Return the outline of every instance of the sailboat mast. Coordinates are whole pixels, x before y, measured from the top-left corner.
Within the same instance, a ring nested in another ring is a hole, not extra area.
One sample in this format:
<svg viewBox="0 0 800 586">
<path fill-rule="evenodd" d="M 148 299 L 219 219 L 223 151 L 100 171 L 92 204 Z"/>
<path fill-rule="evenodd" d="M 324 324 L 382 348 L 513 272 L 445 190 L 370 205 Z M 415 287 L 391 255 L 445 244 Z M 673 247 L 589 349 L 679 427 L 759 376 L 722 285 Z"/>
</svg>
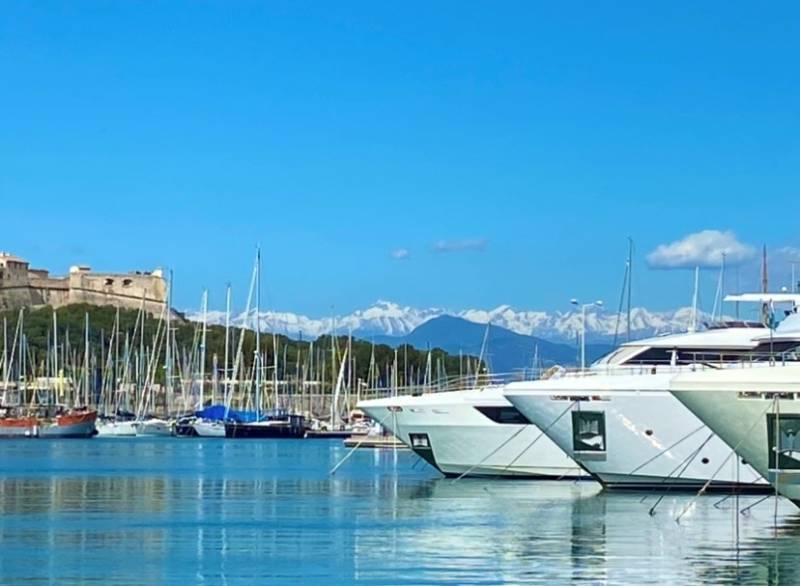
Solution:
<svg viewBox="0 0 800 586">
<path fill-rule="evenodd" d="M 8 349 L 7 326 L 7 319 L 4 315 L 3 320 L 3 377 L 7 382 L 8 376 L 7 374 L 8 370 Z"/>
<path fill-rule="evenodd" d="M 260 420 L 261 396 L 261 366 L 260 343 L 260 331 L 261 327 L 260 320 L 260 291 L 261 269 L 261 251 L 259 246 L 257 250 L 256 267 L 256 313 L 255 336 L 256 340 L 255 347 L 255 375 L 256 387 L 255 391 L 256 407 L 256 417 Z"/>
<path fill-rule="evenodd" d="M 696 332 L 697 330 L 698 317 L 699 289 L 699 266 L 695 267 L 694 278 L 694 288 L 692 310 L 692 321 L 691 325 L 690 332 Z"/>
<path fill-rule="evenodd" d="M 166 336 L 165 359 L 165 377 L 166 375 L 165 387 L 167 404 L 172 396 L 172 355 L 171 332 L 171 311 L 172 301 L 173 273 L 171 269 L 169 272 L 169 280 L 167 294 L 166 323 Z M 152 407 L 155 408 L 155 400 Z M 154 346 L 155 349 L 155 341 Z"/>
<path fill-rule="evenodd" d="M 230 324 L 231 302 L 231 285 L 228 284 L 226 289 L 226 309 L 225 332 L 224 359 L 224 365 L 223 370 L 224 374 L 223 379 L 223 394 L 226 398 L 228 395 L 228 387 L 230 374 L 229 369 Z"/>
<path fill-rule="evenodd" d="M 629 343 L 631 340 L 631 296 L 632 292 L 633 250 L 633 240 L 629 236 L 629 245 L 627 279 L 627 316 L 626 339 Z"/>
<path fill-rule="evenodd" d="M 55 309 L 53 309 L 53 349 L 54 351 L 53 366 L 54 378 L 56 387 L 55 389 L 57 397 L 58 395 L 59 376 L 58 359 L 58 345 L 57 322 L 57 314 Z"/>
<path fill-rule="evenodd" d="M 200 357 L 200 371 L 199 408 L 203 410 L 204 404 L 205 369 L 206 355 L 207 325 L 208 295 L 208 291 L 204 289 L 203 298 L 203 316 L 201 342 Z"/>
<path fill-rule="evenodd" d="M 84 398 L 85 400 L 84 405 L 90 405 L 90 398 L 89 383 L 90 379 L 89 374 L 89 316 L 88 312 L 85 312 L 84 337 Z"/>
</svg>

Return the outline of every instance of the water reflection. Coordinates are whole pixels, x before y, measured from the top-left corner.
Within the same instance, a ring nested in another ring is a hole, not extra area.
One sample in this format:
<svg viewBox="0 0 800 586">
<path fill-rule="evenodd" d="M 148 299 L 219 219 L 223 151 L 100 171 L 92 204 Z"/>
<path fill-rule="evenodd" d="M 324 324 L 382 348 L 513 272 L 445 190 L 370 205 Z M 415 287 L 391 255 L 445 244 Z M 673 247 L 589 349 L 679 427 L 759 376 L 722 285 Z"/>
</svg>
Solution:
<svg viewBox="0 0 800 586">
<path fill-rule="evenodd" d="M 758 506 L 747 516 L 737 514 L 734 500 L 715 506 L 720 497 L 702 497 L 678 525 L 673 519 L 690 502 L 691 495 L 668 495 L 651 518 L 652 495 L 604 493 L 592 482 L 448 481 L 415 464 L 412 453 L 360 452 L 334 478 L 327 473 L 346 451 L 336 442 L 91 441 L 83 442 L 4 442 L 3 474 L 0 480 L 0 583 L 45 582 L 62 584 L 98 581 L 105 584 L 302 582 L 349 583 L 582 583 L 799 583 L 794 561 L 800 548 L 800 518 L 790 504 L 779 505 L 777 532 L 770 502 Z M 743 498 L 739 506 L 754 502 Z"/>
</svg>

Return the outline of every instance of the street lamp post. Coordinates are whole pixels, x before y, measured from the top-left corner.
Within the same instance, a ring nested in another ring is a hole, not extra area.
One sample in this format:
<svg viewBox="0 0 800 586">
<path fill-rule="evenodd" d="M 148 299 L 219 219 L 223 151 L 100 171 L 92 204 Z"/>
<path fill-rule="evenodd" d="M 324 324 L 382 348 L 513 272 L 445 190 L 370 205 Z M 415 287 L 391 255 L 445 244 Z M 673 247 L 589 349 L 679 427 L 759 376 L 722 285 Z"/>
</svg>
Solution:
<svg viewBox="0 0 800 586">
<path fill-rule="evenodd" d="M 570 304 L 581 307 L 581 317 L 582 315 L 581 324 L 580 349 L 581 361 L 581 371 L 585 370 L 586 363 L 585 356 L 585 349 L 586 319 L 586 310 L 590 307 L 602 307 L 604 302 L 600 300 L 587 304 L 580 304 L 577 299 L 571 299 Z"/>
</svg>

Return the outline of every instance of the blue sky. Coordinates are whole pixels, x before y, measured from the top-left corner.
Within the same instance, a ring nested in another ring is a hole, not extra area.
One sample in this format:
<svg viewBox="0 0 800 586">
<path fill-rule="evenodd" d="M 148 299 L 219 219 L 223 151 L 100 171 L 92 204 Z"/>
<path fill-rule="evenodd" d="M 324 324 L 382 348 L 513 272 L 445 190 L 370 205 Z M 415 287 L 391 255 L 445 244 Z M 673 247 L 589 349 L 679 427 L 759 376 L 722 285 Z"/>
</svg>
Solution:
<svg viewBox="0 0 800 586">
<path fill-rule="evenodd" d="M 663 309 L 689 303 L 691 273 L 649 268 L 645 254 L 701 230 L 732 231 L 738 243 L 773 249 L 797 245 L 800 125 L 799 92 L 800 6 L 793 2 L 613 3 L 316 2 L 5 2 L 0 17 L 0 113 L 0 196 L 3 212 L 1 246 L 58 272 L 80 261 L 102 270 L 173 266 L 179 307 L 198 305 L 203 286 L 211 288 L 212 304 L 222 306 L 225 282 L 232 281 L 238 300 L 244 300 L 255 243 L 263 245 L 265 306 L 317 315 L 360 308 L 379 298 L 417 306 L 488 307 L 506 303 L 522 308 L 567 309 L 569 297 L 599 298 L 616 307 L 629 234 L 636 242 L 635 304 Z M 753 260 L 740 269 L 743 282 L 758 277 Z M 774 279 L 786 281 L 783 261 Z M 716 277 L 709 270 L 703 280 L 709 288 Z"/>
</svg>

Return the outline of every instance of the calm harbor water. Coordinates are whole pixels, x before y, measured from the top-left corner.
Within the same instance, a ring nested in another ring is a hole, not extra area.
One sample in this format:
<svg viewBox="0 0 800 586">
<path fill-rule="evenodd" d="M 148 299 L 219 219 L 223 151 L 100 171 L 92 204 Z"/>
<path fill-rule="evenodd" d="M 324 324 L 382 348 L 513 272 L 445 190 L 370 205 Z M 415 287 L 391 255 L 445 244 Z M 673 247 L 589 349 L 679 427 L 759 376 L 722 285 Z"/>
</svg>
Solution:
<svg viewBox="0 0 800 586">
<path fill-rule="evenodd" d="M 647 495 L 603 493 L 594 483 L 469 480 L 445 480 L 409 452 L 359 451 L 332 477 L 327 473 L 347 451 L 338 441 L 240 441 L 181 439 L 95 439 L 83 441 L 3 441 L 0 451 L 0 584 L 256 584 L 393 584 L 536 583 L 643 584 L 670 583 L 800 583 L 800 512 L 788 503 L 779 503 L 776 529 L 774 500 L 766 500 L 747 515 L 736 514 L 734 498 L 720 503 L 721 495 L 703 496 L 678 525 L 673 518 L 691 501 L 691 495 L 668 495 L 651 517 L 648 513 L 656 498 Z M 741 497 L 739 507 L 756 502 L 758 497 Z"/>
</svg>

